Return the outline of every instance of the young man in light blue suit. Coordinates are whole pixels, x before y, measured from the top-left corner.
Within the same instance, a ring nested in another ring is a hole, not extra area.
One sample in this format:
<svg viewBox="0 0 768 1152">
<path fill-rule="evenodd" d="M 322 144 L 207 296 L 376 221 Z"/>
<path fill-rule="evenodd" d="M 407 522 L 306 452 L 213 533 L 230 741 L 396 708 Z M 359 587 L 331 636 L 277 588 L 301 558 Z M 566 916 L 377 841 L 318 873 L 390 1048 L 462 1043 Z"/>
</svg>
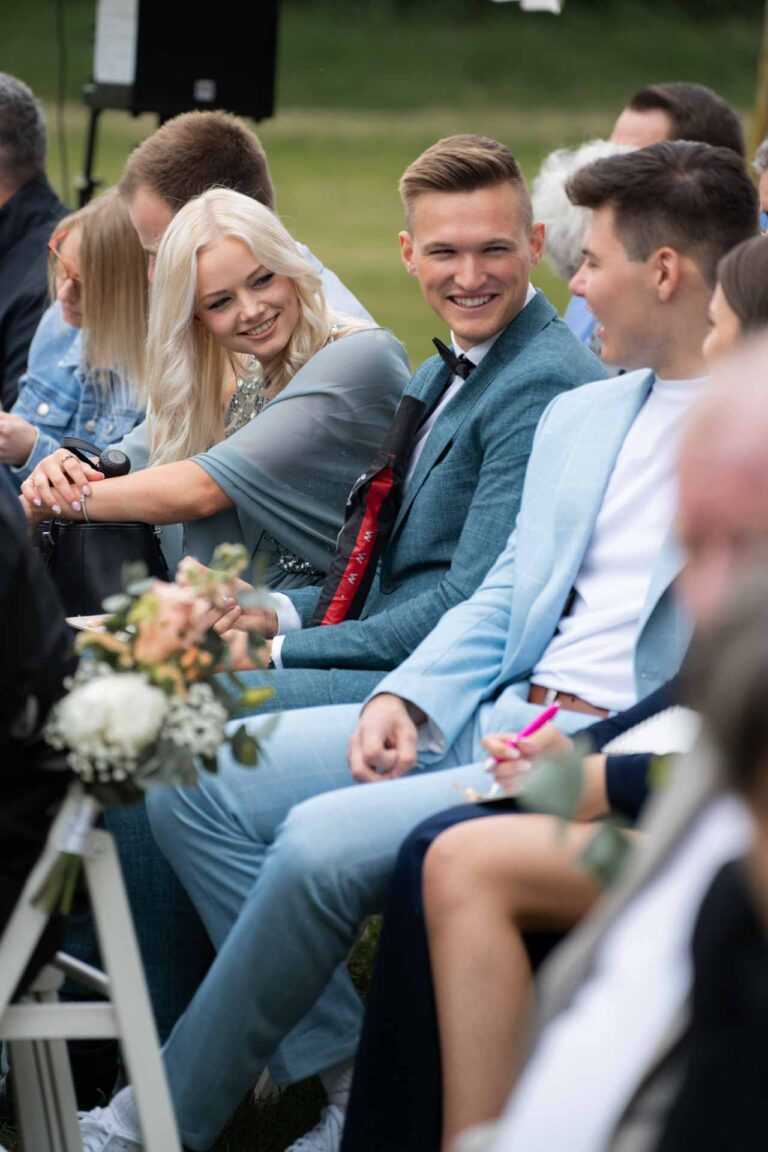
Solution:
<svg viewBox="0 0 768 1152">
<path fill-rule="evenodd" d="M 357 1040 L 361 1011 L 341 964 L 365 917 L 381 908 L 399 843 L 417 821 L 463 799 L 463 787 L 485 788 L 481 738 L 495 729 L 519 729 L 551 697 L 561 704 L 559 724 L 569 732 L 645 694 L 675 673 L 690 633 L 671 592 L 681 561 L 673 538 L 675 446 L 687 409 L 704 384 L 701 348 L 717 261 L 729 247 L 755 232 L 755 190 L 733 153 L 680 142 L 602 160 L 577 174 L 572 194 L 594 212 L 583 269 L 585 295 L 600 319 L 605 356 L 639 369 L 610 381 L 598 381 L 552 402 L 537 429 L 516 529 L 477 593 L 448 613 L 408 660 L 385 679 L 361 712 L 353 706 L 306 709 L 282 717 L 255 772 L 240 769 L 223 751 L 218 775 L 194 790 L 156 792 L 148 804 L 155 834 L 199 909 L 219 954 L 209 974 L 163 1051 L 183 1139 L 194 1150 L 206 1149 L 265 1063 L 281 1081 L 320 1072 L 330 1094 L 321 1125 L 295 1146 L 305 1152 L 333 1152 L 339 1145 L 350 1066 Z M 130 1088 L 109 1107 L 83 1120 L 85 1152 L 141 1149 Z M 347 787 L 350 767 L 354 779 L 382 786 Z"/>
</svg>

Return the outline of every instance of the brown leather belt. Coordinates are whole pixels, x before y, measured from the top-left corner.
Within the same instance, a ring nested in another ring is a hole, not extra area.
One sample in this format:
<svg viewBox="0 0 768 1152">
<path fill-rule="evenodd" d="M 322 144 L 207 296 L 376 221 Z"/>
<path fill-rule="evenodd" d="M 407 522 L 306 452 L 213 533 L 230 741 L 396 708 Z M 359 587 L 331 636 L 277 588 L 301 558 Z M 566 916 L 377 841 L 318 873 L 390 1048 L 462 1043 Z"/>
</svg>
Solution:
<svg viewBox="0 0 768 1152">
<path fill-rule="evenodd" d="M 531 684 L 529 690 L 528 701 L 535 704 L 548 705 L 555 703 L 559 704 L 564 710 L 583 713 L 603 718 L 609 716 L 609 710 L 597 707 L 585 700 L 573 694 L 549 689 L 541 685 Z"/>
</svg>

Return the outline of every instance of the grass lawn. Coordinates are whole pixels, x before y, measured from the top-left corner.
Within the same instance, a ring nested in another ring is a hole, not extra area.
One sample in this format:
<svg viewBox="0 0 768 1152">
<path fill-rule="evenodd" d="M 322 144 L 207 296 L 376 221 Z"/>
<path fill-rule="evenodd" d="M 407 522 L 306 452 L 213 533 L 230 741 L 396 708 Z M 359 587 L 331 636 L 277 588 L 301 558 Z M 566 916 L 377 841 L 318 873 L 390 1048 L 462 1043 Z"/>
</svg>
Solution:
<svg viewBox="0 0 768 1152">
<path fill-rule="evenodd" d="M 283 0 L 280 19 L 277 118 L 258 127 L 268 151 L 278 192 L 278 208 L 288 227 L 348 283 L 380 321 L 404 340 L 414 366 L 432 352 L 430 338 L 440 330 L 399 261 L 396 235 L 403 222 L 395 186 L 404 168 L 422 149 L 442 135 L 466 130 L 497 136 L 512 147 L 530 178 L 549 149 L 607 132 L 625 97 L 648 80 L 689 79 L 711 84 L 745 110 L 751 105 L 762 18 L 760 0 L 740 0 L 749 15 L 694 20 L 671 0 L 644 5 L 634 0 L 567 0 L 562 17 L 523 14 L 515 4 L 496 5 L 484 0 L 369 0 L 352 6 L 339 0 Z M 76 100 L 90 68 L 94 0 L 68 0 L 64 6 L 67 51 L 66 90 L 70 98 L 61 115 L 48 103 L 51 141 L 50 174 L 57 187 L 73 204 L 72 179 L 83 163 L 86 113 Z M 49 0 L 3 0 L 0 22 L 0 68 L 14 72 L 50 99 L 57 92 L 56 6 Z M 95 174 L 106 184 L 116 181 L 129 149 L 154 128 L 155 119 L 110 112 L 103 115 Z M 542 267 L 534 278 L 560 308 L 567 298 L 567 289 Z M 67 140 L 69 182 L 63 180 L 60 137 Z"/>
</svg>

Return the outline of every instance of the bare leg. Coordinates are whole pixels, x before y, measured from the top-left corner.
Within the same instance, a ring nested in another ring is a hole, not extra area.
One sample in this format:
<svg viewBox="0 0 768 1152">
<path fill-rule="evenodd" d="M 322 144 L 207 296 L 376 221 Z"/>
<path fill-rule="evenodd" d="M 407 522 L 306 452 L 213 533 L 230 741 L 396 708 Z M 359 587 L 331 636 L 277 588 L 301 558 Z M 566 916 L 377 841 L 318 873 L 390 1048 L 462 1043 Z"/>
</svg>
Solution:
<svg viewBox="0 0 768 1152">
<path fill-rule="evenodd" d="M 567 930 L 590 909 L 600 892 L 590 874 L 575 861 L 597 829 L 589 824 L 568 824 L 564 834 L 553 817 L 539 815 L 511 815 L 468 822 L 444 832 L 429 849 L 424 865 L 424 901 L 440 1033 L 444 1093 L 443 1148 L 448 1150 L 457 1134 L 466 1127 L 498 1116 L 517 1078 L 531 996 L 532 978 L 522 934 L 527 931 Z"/>
</svg>

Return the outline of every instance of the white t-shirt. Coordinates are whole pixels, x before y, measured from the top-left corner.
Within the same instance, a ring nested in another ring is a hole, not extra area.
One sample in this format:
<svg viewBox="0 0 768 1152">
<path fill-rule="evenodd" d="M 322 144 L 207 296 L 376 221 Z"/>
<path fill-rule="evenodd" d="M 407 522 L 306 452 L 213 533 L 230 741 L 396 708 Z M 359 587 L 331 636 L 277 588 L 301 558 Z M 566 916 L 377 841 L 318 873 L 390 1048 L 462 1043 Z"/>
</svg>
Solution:
<svg viewBox="0 0 768 1152">
<path fill-rule="evenodd" d="M 561 619 L 558 630 L 533 671 L 531 680 L 546 687 L 572 693 L 599 707 L 619 712 L 637 701 L 633 665 L 638 625 L 659 551 L 671 529 L 677 504 L 675 468 L 680 438 L 685 418 L 705 382 L 701 379 L 674 381 L 656 379 L 618 454 L 574 588 L 575 594 L 571 612 Z"/>
<path fill-rule="evenodd" d="M 422 426 L 413 447 L 407 471 L 404 480 L 404 489 L 408 485 L 413 475 L 429 435 L 440 414 L 466 382 L 461 376 L 454 375 L 436 407 Z M 300 630 L 302 626 L 301 619 L 289 597 L 281 593 L 272 593 L 278 617 L 278 635 L 272 640 L 271 655 L 275 667 L 282 667 L 280 656 L 284 634 L 290 631 Z M 451 342 L 454 353 L 458 356 L 463 354 L 477 367 L 501 335 L 501 331 L 465 352 L 458 345 L 453 332 L 451 332 Z M 523 308 L 527 307 L 536 294 L 534 287 L 529 283 Z"/>
</svg>

